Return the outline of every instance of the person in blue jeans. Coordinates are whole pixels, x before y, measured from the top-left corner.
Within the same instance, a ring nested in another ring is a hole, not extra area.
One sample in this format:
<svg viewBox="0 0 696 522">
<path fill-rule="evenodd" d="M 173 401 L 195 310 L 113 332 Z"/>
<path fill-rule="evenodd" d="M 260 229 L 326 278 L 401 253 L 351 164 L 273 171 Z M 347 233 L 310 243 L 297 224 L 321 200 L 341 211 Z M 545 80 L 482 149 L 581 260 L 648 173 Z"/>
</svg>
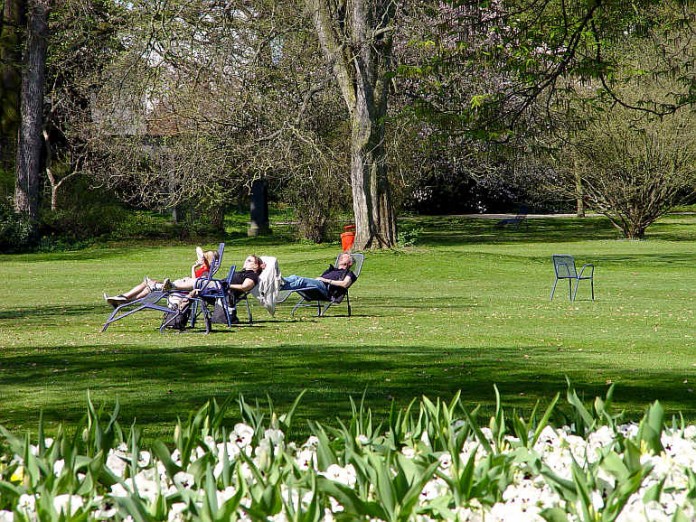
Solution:
<svg viewBox="0 0 696 522">
<path fill-rule="evenodd" d="M 357 278 L 350 268 L 353 262 L 352 258 L 350 254 L 344 253 L 339 256 L 336 268 L 331 266 L 320 276 L 316 278 L 311 278 L 294 275 L 283 277 L 283 283 L 279 290 L 294 290 L 315 289 L 320 292 L 323 297 L 327 299 L 344 294 Z"/>
</svg>

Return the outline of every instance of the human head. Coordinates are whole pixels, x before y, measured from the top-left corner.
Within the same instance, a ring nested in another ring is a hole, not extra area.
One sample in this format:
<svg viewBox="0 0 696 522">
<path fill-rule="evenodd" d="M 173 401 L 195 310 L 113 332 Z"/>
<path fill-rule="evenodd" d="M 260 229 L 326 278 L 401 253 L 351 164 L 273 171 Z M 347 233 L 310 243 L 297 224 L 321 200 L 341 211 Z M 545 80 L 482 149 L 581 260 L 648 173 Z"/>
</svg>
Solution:
<svg viewBox="0 0 696 522">
<path fill-rule="evenodd" d="M 244 266 L 244 270 L 251 270 L 257 273 L 261 272 L 265 266 L 262 260 L 256 255 L 251 254 L 245 259 Z"/>
<path fill-rule="evenodd" d="M 209 250 L 204 252 L 203 256 L 203 260 L 208 267 L 212 266 L 212 265 L 216 260 L 217 262 L 218 254 L 216 251 Z"/>
<path fill-rule="evenodd" d="M 351 255 L 346 253 L 342 253 L 339 257 L 337 262 L 338 268 L 344 268 L 346 269 L 351 267 L 353 263 L 353 260 Z"/>
</svg>

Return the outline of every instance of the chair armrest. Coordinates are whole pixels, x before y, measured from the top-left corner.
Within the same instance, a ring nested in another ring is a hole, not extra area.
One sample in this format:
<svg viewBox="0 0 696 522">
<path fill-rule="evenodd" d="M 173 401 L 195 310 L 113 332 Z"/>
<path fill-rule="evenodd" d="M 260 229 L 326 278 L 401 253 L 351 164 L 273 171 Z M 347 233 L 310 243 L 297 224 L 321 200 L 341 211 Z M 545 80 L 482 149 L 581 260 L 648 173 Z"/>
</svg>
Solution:
<svg viewBox="0 0 696 522">
<path fill-rule="evenodd" d="M 579 277 L 582 277 L 586 268 L 589 268 L 589 277 L 591 277 L 593 276 L 594 268 L 594 264 L 584 264 L 581 268 L 579 275 Z"/>
</svg>

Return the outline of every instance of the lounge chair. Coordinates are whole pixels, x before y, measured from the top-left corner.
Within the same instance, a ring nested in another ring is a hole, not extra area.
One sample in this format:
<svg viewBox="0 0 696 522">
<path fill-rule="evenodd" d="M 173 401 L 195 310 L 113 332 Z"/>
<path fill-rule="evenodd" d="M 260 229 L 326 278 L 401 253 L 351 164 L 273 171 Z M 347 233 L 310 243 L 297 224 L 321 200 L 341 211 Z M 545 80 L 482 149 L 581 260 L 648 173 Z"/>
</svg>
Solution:
<svg viewBox="0 0 696 522">
<path fill-rule="evenodd" d="M 182 292 L 157 290 L 150 293 L 143 298 L 124 303 L 116 307 L 102 327 L 101 332 L 106 331 L 111 324 L 135 313 L 145 310 L 153 310 L 169 314 L 173 311 L 178 311 L 173 309 L 170 301 L 175 297 L 182 298 Z M 218 253 L 217 260 L 211 266 L 207 277 L 201 281 L 210 281 L 218 270 L 221 264 L 224 251 L 225 243 L 220 243 L 218 247 Z M 160 332 L 164 331 L 175 319 L 180 312 L 173 314 L 163 321 L 160 327 Z"/>
<path fill-rule="evenodd" d="M 296 293 L 300 296 L 300 300 L 295 304 L 291 312 L 293 317 L 298 309 L 308 307 L 316 307 L 318 317 L 324 316 L 328 309 L 332 306 L 337 305 L 345 301 L 347 308 L 347 315 L 351 317 L 352 311 L 348 289 L 343 293 L 331 295 L 327 298 L 320 292 L 313 288 L 305 288 L 307 289 L 287 290 L 281 290 L 276 303 L 281 303 L 288 299 L 292 293 Z M 350 269 L 356 275 L 356 282 L 361 272 L 364 261 L 364 254 L 360 253 L 352 253 L 353 264 Z M 336 264 L 337 264 L 342 253 L 336 257 Z"/>
</svg>

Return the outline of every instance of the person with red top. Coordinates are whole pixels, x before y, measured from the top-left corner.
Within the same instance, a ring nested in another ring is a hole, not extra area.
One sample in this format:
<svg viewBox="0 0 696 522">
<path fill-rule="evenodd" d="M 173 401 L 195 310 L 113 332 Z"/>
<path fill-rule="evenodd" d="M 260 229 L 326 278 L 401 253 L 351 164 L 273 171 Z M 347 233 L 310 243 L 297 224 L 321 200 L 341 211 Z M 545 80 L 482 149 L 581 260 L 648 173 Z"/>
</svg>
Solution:
<svg viewBox="0 0 696 522">
<path fill-rule="evenodd" d="M 158 290 L 168 291 L 173 290 L 189 291 L 194 289 L 196 280 L 200 278 L 207 277 L 211 266 L 217 260 L 218 252 L 209 250 L 204 252 L 198 246 L 197 250 L 197 259 L 191 268 L 191 276 L 184 277 L 173 281 L 167 278 L 161 282 L 152 280 L 146 276 L 143 281 L 125 293 L 114 296 L 109 296 L 104 292 L 104 299 L 115 308 L 121 304 L 145 297 L 153 291 Z"/>
</svg>

